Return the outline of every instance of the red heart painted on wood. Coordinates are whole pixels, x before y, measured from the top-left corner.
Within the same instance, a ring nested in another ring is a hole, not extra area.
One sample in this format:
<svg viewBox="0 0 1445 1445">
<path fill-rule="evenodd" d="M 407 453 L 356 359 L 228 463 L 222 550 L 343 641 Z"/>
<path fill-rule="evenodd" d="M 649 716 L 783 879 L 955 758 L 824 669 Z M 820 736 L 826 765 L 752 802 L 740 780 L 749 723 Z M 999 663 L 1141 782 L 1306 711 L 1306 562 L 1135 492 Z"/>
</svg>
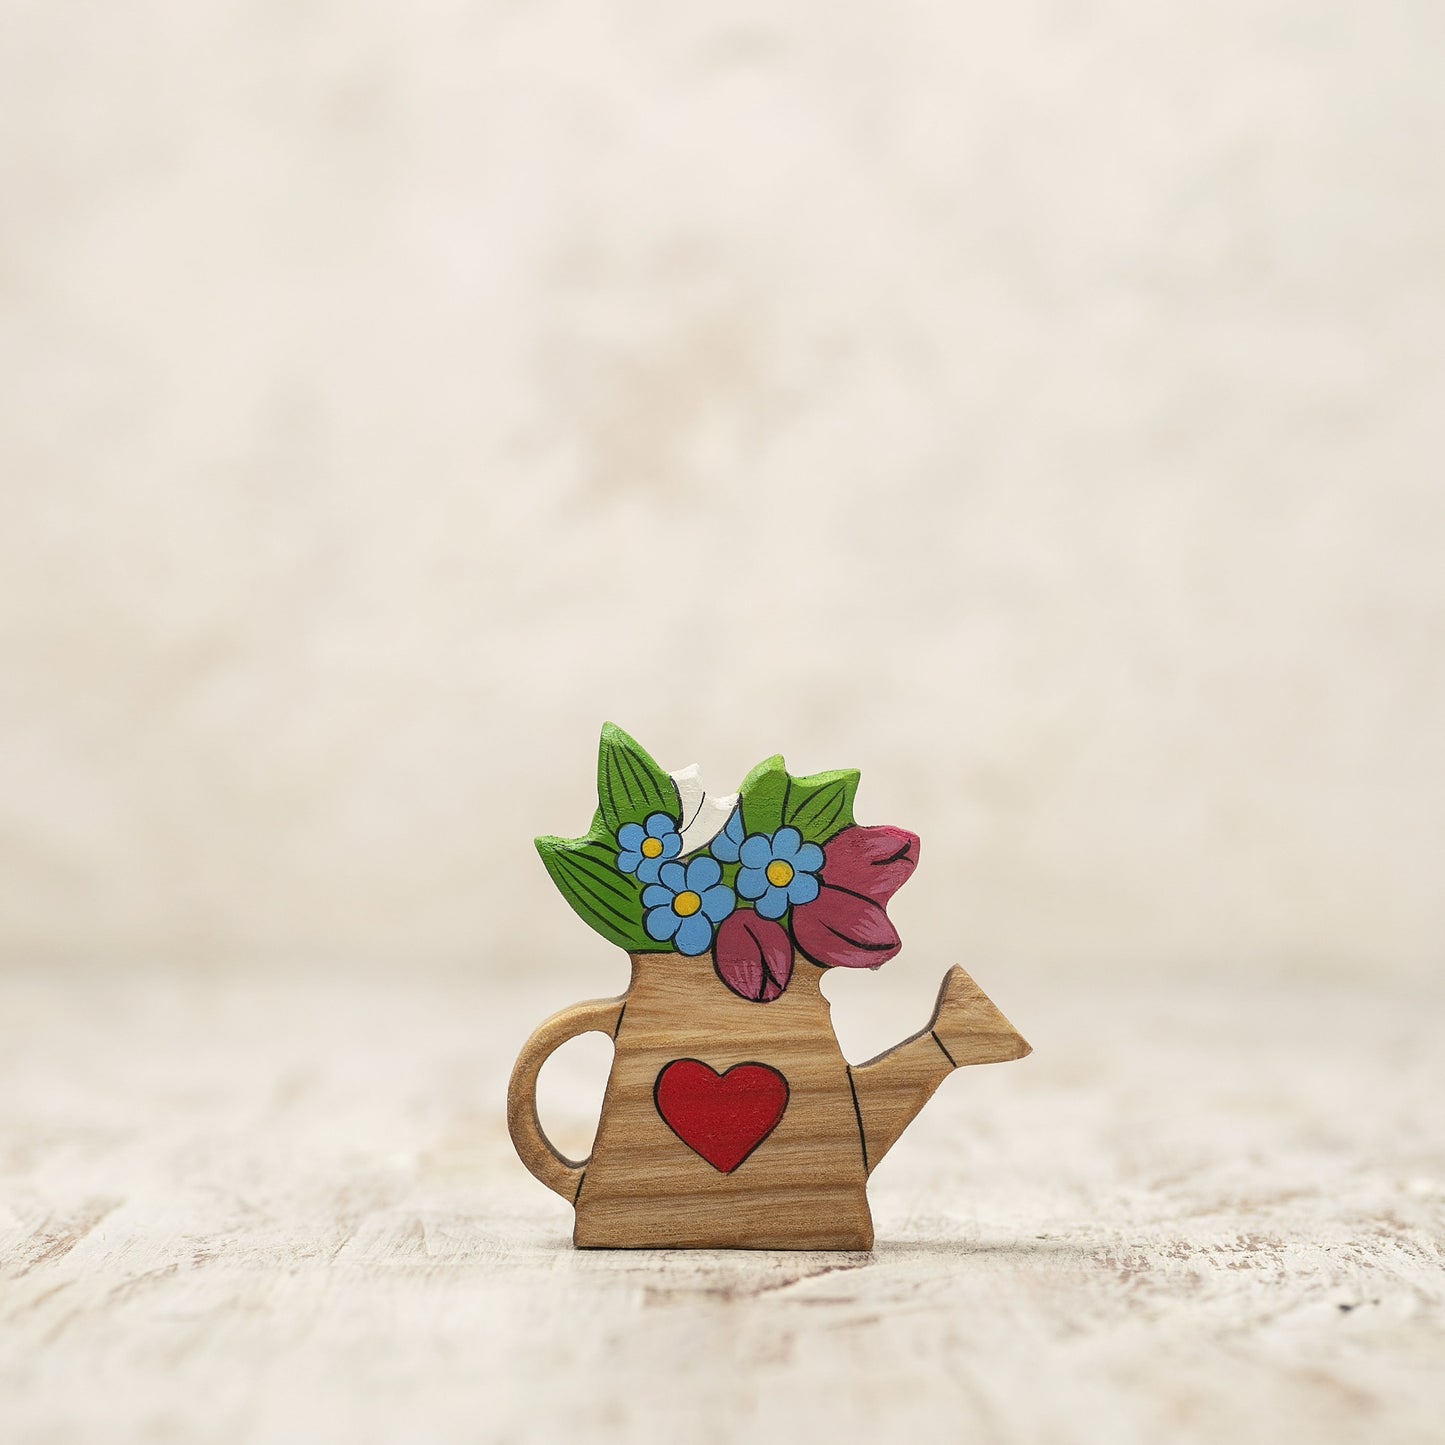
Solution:
<svg viewBox="0 0 1445 1445">
<path fill-rule="evenodd" d="M 680 1140 L 721 1173 L 731 1173 L 767 1138 L 783 1117 L 790 1093 L 786 1078 L 772 1066 L 756 1062 L 738 1063 L 721 1074 L 703 1062 L 691 1058 L 672 1061 L 659 1072 L 653 1093 L 659 1114 Z"/>
</svg>

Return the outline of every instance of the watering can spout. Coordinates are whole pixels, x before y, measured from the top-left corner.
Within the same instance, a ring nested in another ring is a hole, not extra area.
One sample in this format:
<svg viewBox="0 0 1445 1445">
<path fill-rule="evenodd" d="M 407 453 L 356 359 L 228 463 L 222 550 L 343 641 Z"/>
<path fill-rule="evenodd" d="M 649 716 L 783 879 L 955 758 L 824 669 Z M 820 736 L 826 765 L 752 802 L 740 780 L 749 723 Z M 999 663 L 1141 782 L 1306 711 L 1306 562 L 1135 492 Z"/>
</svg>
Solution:
<svg viewBox="0 0 1445 1445">
<path fill-rule="evenodd" d="M 1007 1061 L 1026 1057 L 1033 1049 L 964 969 L 955 965 L 944 977 L 930 1023 L 919 1034 L 851 1071 L 868 1169 L 872 1170 L 951 1071 L 967 1065 Z"/>
</svg>

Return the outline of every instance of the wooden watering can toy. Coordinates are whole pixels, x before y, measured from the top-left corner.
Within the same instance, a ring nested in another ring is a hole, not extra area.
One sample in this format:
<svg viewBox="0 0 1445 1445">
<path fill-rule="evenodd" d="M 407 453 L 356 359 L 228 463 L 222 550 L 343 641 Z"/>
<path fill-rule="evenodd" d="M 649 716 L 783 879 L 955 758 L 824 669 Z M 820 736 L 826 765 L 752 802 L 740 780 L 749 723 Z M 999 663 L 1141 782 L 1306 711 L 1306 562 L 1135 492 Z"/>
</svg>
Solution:
<svg viewBox="0 0 1445 1445">
<path fill-rule="evenodd" d="M 870 1173 L 947 1075 L 961 1066 L 1022 1058 L 1031 1048 L 961 967 L 945 974 L 932 1018 L 922 1031 L 861 1066 L 848 1064 L 836 1039 L 820 983 L 825 968 L 877 968 L 901 949 L 885 904 L 916 868 L 920 840 L 902 828 L 855 825 L 856 770 L 793 777 L 777 755 L 752 770 L 735 796 L 713 797 L 702 790 L 696 765 L 668 774 L 629 736 L 609 723 L 602 730 L 598 772 L 599 806 L 588 834 L 574 840 L 540 837 L 536 845 L 554 882 L 582 919 L 632 957 L 631 984 L 621 997 L 576 1004 L 545 1021 L 524 1045 L 511 1077 L 508 1108 L 510 1137 L 528 1170 L 575 1206 L 574 1244 L 585 1247 L 715 1247 L 868 1250 L 875 1237 L 865 1187 Z M 591 1157 L 577 1163 L 562 1156 L 545 1137 L 537 1115 L 535 1087 L 544 1060 L 565 1041 L 590 1030 L 611 1035 L 615 1052 Z"/>
</svg>

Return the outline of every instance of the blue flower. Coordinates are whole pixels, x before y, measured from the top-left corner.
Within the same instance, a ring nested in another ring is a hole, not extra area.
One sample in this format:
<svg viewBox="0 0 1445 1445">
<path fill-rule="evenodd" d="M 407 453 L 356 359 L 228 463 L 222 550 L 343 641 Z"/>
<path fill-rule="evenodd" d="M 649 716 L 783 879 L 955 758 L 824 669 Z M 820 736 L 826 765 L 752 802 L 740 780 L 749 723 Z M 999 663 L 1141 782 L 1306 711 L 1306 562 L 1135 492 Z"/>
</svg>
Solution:
<svg viewBox="0 0 1445 1445">
<path fill-rule="evenodd" d="M 645 826 L 634 822 L 625 824 L 618 831 L 619 853 L 617 863 L 621 872 L 635 874 L 643 884 L 656 884 L 662 864 L 677 857 L 681 850 L 682 842 L 675 819 L 664 813 L 656 812 L 647 817 Z"/>
<path fill-rule="evenodd" d="M 791 826 L 784 826 L 771 835 L 757 834 L 748 836 L 741 844 L 739 856 L 742 865 L 736 881 L 737 891 L 744 898 L 754 901 L 755 911 L 764 918 L 779 919 L 790 906 L 799 906 L 813 902 L 819 895 L 820 884 L 816 875 L 824 863 L 823 850 L 814 843 L 804 843 L 798 830 Z"/>
<path fill-rule="evenodd" d="M 726 863 L 735 863 L 739 861 L 740 849 L 744 839 L 744 828 L 741 805 L 733 809 L 722 831 L 711 840 L 710 849 L 713 856 Z"/>
<path fill-rule="evenodd" d="M 691 956 L 705 953 L 711 945 L 715 926 L 731 914 L 736 902 L 733 889 L 721 883 L 721 867 L 714 858 L 705 855 L 692 858 L 686 865 L 677 861 L 663 862 L 658 873 L 659 881 L 644 889 L 642 899 L 646 912 L 643 924 L 649 936 L 659 942 L 674 940 L 678 952 Z"/>
</svg>

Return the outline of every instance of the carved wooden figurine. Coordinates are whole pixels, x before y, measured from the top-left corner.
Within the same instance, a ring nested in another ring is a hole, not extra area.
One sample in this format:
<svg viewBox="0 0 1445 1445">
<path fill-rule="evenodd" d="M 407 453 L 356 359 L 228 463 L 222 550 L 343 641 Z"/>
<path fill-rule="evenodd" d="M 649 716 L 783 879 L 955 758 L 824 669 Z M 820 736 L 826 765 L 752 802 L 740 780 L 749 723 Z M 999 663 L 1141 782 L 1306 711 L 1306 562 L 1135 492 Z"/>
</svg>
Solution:
<svg viewBox="0 0 1445 1445">
<path fill-rule="evenodd" d="M 1021 1058 L 1031 1048 L 961 967 L 946 973 L 931 1020 L 921 1032 L 865 1064 L 849 1066 L 835 1038 L 820 981 L 826 967 L 876 968 L 900 950 L 885 904 L 916 867 L 920 840 L 907 830 L 854 824 L 855 770 L 793 778 L 778 755 L 754 768 L 735 795 L 717 798 L 703 792 L 695 766 L 668 774 L 620 728 L 603 727 L 598 770 L 599 807 L 588 834 L 578 839 L 539 838 L 536 845 L 554 882 L 587 923 L 630 953 L 633 977 L 623 996 L 573 1005 L 544 1022 L 526 1043 L 512 1073 L 508 1113 L 512 1142 L 531 1173 L 575 1205 L 575 1245 L 609 1247 L 733 1247 L 865 1250 L 874 1242 L 865 1181 L 945 1076 L 961 1066 Z M 552 1147 L 538 1121 L 534 1091 L 541 1065 L 561 1043 L 590 1030 L 611 1035 L 615 1053 L 591 1158 L 573 1163 Z"/>
</svg>

